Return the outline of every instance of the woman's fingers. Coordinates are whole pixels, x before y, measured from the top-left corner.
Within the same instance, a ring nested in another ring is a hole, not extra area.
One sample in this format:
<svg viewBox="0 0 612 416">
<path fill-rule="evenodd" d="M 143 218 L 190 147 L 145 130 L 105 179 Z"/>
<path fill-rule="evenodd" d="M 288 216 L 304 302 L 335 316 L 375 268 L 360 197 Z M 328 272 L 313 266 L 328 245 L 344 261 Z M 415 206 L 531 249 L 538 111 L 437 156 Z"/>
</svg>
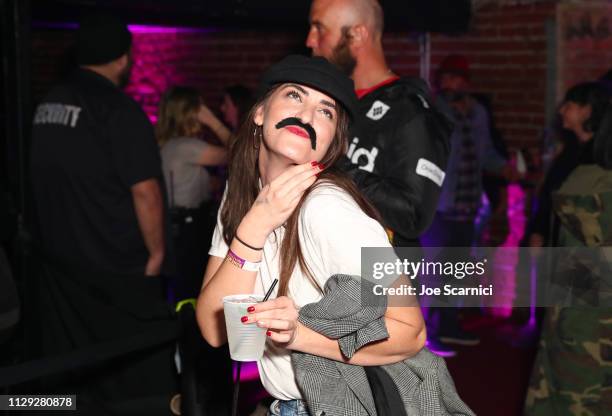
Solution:
<svg viewBox="0 0 612 416">
<path fill-rule="evenodd" d="M 309 188 L 316 182 L 317 178 L 316 176 L 311 176 L 301 183 L 292 188 L 287 195 L 287 199 L 291 201 L 291 203 L 295 205 L 293 208 L 298 204 L 305 191 Z"/>
<path fill-rule="evenodd" d="M 298 318 L 298 312 L 293 301 L 285 296 L 281 296 L 281 297 L 254 305 L 248 309 L 248 313 L 245 317 L 244 323 L 252 323 L 262 321 L 280 320 L 296 322 Z"/>
<path fill-rule="evenodd" d="M 263 302 L 258 303 L 252 306 L 247 311 L 253 313 L 258 313 L 271 310 L 290 307 L 294 307 L 295 308 L 294 304 L 292 300 L 286 296 L 278 296 L 280 297 Z"/>
<path fill-rule="evenodd" d="M 257 325 L 259 327 L 266 330 L 267 336 L 271 338 L 273 341 L 281 343 L 286 343 L 290 341 L 297 326 L 296 322 L 291 320 L 277 319 L 265 319 L 254 321 L 251 316 L 247 321 L 243 320 L 243 324 Z M 246 316 L 242 319 L 248 318 Z"/>
<path fill-rule="evenodd" d="M 256 322 L 256 325 L 261 328 L 265 328 L 273 330 L 281 331 L 286 330 L 291 330 L 295 328 L 295 322 L 286 320 L 278 319 L 261 319 Z"/>
<path fill-rule="evenodd" d="M 293 300 L 284 295 L 275 299 L 259 303 L 248 308 L 248 316 L 243 317 L 243 324 L 254 324 L 261 328 L 266 329 L 267 336 L 274 342 L 283 343 L 291 342 L 294 333 L 297 329 L 298 311 Z"/>
<path fill-rule="evenodd" d="M 290 332 L 279 332 L 272 330 L 268 330 L 267 333 L 268 338 L 275 342 L 283 344 L 290 342 L 292 337 L 292 333 Z"/>
<path fill-rule="evenodd" d="M 320 167 L 307 163 L 290 167 L 278 177 L 262 189 L 257 198 L 253 207 L 257 217 L 264 221 L 261 223 L 267 228 L 274 229 L 286 222 L 290 215 L 293 213 L 305 191 L 316 181 L 316 174 L 322 171 Z"/>
<path fill-rule="evenodd" d="M 318 169 L 318 165 L 313 165 L 314 162 L 308 162 L 303 164 L 290 167 L 271 182 L 271 185 L 274 185 L 276 187 L 280 187 L 284 186 L 287 182 L 297 175 L 313 173 L 317 173 Z"/>
<path fill-rule="evenodd" d="M 299 314 L 296 309 L 282 308 L 275 309 L 256 313 L 248 313 L 247 316 L 249 318 L 249 322 L 255 322 L 261 320 L 277 319 L 290 320 L 297 320 Z"/>
<path fill-rule="evenodd" d="M 313 183 L 317 180 L 316 174 L 322 171 L 317 167 L 299 172 L 281 184 L 271 183 L 268 193 L 269 199 L 280 206 L 283 206 L 287 209 L 291 208 L 292 212 L 295 207 L 294 204 L 296 198 L 299 200 L 306 190 L 311 187 Z"/>
<path fill-rule="evenodd" d="M 322 169 L 318 166 L 310 166 L 305 170 L 300 170 L 283 182 L 275 186 L 274 189 L 280 198 L 287 197 L 288 201 L 294 198 L 295 191 L 299 189 L 302 194 L 316 179 L 316 176 Z"/>
</svg>

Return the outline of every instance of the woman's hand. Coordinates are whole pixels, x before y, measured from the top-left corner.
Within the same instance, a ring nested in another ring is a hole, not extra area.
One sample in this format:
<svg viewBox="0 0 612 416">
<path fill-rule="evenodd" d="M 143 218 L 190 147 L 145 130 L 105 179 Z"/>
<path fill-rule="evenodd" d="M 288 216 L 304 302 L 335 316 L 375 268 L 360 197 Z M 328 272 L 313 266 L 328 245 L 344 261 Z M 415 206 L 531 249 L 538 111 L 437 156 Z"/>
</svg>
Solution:
<svg viewBox="0 0 612 416">
<path fill-rule="evenodd" d="M 293 300 L 285 296 L 281 296 L 276 299 L 256 304 L 248 309 L 249 314 L 243 324 L 255 324 L 260 327 L 267 329 L 267 335 L 273 341 L 282 344 L 286 347 L 290 346 L 297 336 L 298 320 L 298 310 Z"/>
<path fill-rule="evenodd" d="M 217 118 L 208 107 L 204 104 L 202 104 L 199 109 L 197 117 L 198 117 L 198 121 L 203 124 L 210 127 L 212 123 L 213 124 L 218 120 Z"/>
<path fill-rule="evenodd" d="M 231 135 L 231 131 L 226 127 L 206 105 L 202 104 L 199 109 L 197 117 L 199 122 L 208 127 L 213 131 L 224 145 L 227 145 L 229 139 Z"/>
<path fill-rule="evenodd" d="M 253 245 L 262 246 L 270 233 L 283 224 L 294 211 L 304 193 L 317 180 L 316 176 L 324 167 L 316 162 L 309 162 L 301 165 L 292 166 L 268 184 L 263 187 L 253 205 L 239 226 L 237 233 L 241 238 L 248 238 Z"/>
</svg>

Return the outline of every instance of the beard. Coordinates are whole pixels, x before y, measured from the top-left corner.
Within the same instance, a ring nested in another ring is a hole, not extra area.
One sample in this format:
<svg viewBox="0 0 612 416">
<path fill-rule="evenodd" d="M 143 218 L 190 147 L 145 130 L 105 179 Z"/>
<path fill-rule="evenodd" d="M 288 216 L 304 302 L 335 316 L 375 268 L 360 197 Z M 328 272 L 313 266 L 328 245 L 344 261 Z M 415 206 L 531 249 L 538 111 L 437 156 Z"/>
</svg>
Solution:
<svg viewBox="0 0 612 416">
<path fill-rule="evenodd" d="M 352 76 L 352 75 L 357 63 L 355 58 L 351 53 L 349 45 L 349 37 L 347 31 L 343 31 L 342 36 L 338 43 L 333 50 L 330 58 L 330 62 L 340 69 L 344 73 L 348 76 Z"/>
<path fill-rule="evenodd" d="M 444 89 L 440 91 L 439 96 L 441 96 L 445 101 L 450 103 L 462 101 L 466 99 L 468 95 L 468 92 L 463 90 Z"/>
</svg>

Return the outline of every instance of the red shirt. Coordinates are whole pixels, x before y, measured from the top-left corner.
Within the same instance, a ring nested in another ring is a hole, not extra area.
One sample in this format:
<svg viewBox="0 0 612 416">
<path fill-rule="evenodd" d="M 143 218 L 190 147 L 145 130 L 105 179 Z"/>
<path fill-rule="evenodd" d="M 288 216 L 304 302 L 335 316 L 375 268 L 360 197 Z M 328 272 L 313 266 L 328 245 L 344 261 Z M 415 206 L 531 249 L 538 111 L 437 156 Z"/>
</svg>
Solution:
<svg viewBox="0 0 612 416">
<path fill-rule="evenodd" d="M 356 96 L 360 99 L 364 96 L 377 89 L 383 86 L 391 83 L 399 79 L 401 77 L 397 76 L 393 76 L 371 87 L 363 89 L 359 89 L 355 90 Z"/>
</svg>

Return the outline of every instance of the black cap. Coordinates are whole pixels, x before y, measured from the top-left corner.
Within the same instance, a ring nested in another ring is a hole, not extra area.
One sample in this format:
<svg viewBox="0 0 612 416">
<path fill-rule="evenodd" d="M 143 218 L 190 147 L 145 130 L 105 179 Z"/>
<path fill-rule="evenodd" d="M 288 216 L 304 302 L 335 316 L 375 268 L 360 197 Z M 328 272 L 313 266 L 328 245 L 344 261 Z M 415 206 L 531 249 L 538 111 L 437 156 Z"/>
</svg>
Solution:
<svg viewBox="0 0 612 416">
<path fill-rule="evenodd" d="M 266 70 L 261 79 L 258 90 L 258 97 L 262 97 L 274 86 L 280 83 L 293 82 L 313 88 L 333 98 L 345 108 L 353 121 L 357 112 L 358 103 L 354 88 L 354 84 L 352 80 L 323 57 L 308 57 L 300 55 L 289 55 Z"/>
<path fill-rule="evenodd" d="M 126 25 L 117 18 L 113 16 L 101 13 L 90 15 L 84 18 L 80 23 L 77 33 L 77 61 L 79 65 L 96 65 L 105 64 L 119 58 L 129 51 L 131 45 L 132 37 Z"/>
</svg>

